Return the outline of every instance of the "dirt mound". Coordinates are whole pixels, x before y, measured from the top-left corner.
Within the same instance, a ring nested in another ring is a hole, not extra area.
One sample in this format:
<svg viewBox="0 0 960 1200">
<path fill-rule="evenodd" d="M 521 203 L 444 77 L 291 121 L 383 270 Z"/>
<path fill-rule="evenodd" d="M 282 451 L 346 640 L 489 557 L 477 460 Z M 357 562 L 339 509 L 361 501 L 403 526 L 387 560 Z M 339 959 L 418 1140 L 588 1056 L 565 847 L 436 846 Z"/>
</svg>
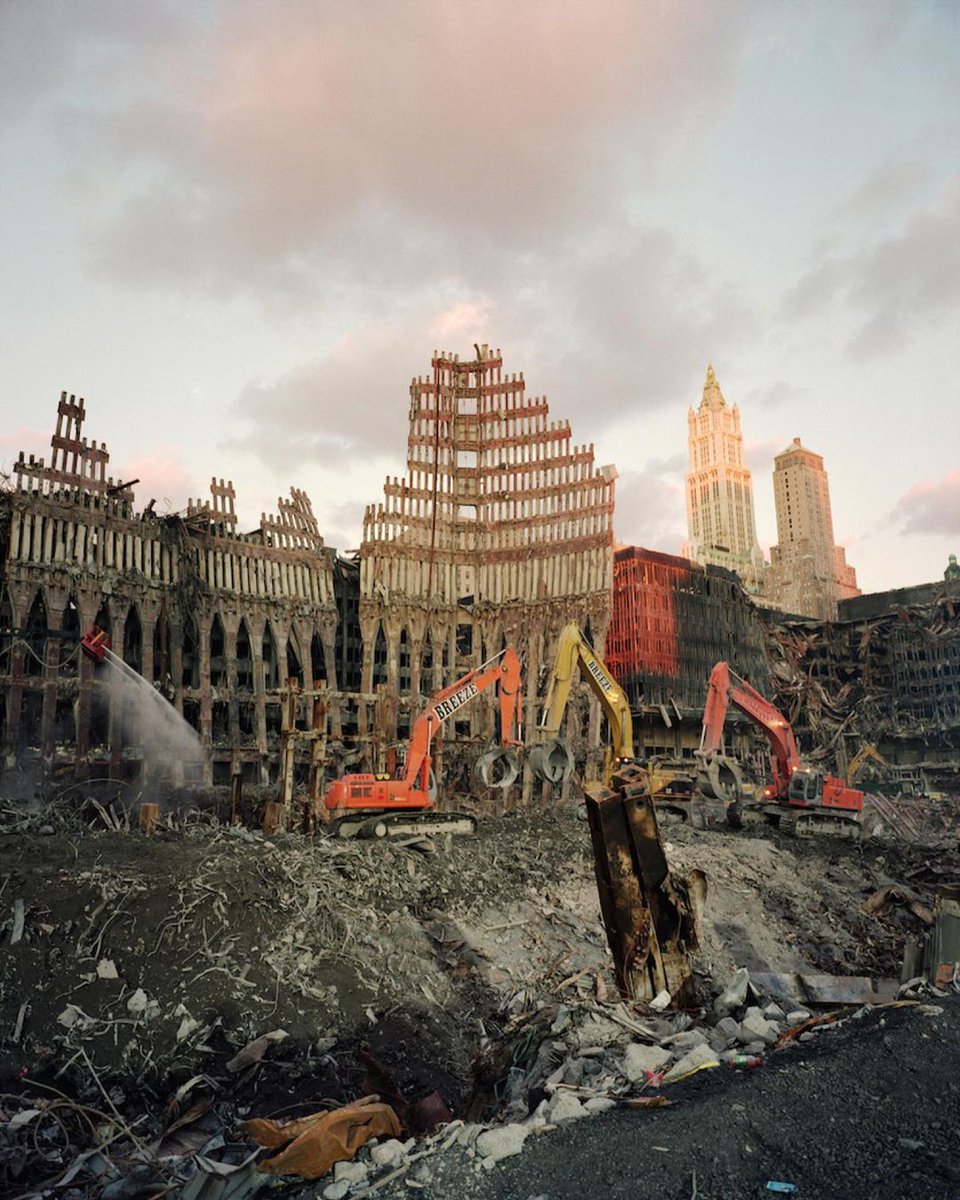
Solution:
<svg viewBox="0 0 960 1200">
<path fill-rule="evenodd" d="M 66 1102 L 105 1109 L 154 1137 L 199 1107 L 199 1134 L 231 1130 L 238 1116 L 292 1116 L 342 1104 L 389 1083 L 411 1103 L 436 1092 L 452 1114 L 490 1120 L 556 1068 L 569 1046 L 605 1046 L 646 1019 L 619 1002 L 601 924 L 586 825 L 573 807 L 554 812 L 526 811 L 484 820 L 477 837 L 401 844 L 264 836 L 198 816 L 167 817 L 155 836 L 93 827 L 68 810 L 40 815 L 1 834 L 0 1089 L 12 1095 L 64 1096 Z M 706 1003 L 737 968 L 889 975 L 897 972 L 905 936 L 923 930 L 922 911 L 948 866 L 929 850 L 888 845 L 790 841 L 765 832 L 737 834 L 670 826 L 667 857 L 681 873 L 700 866 L 709 879 L 699 974 Z M 867 913 L 863 902 L 893 882 L 901 891 Z M 36 1182 L 23 1165 L 17 1179 Z M 78 1146 L 83 1133 L 66 1122 Z"/>
</svg>

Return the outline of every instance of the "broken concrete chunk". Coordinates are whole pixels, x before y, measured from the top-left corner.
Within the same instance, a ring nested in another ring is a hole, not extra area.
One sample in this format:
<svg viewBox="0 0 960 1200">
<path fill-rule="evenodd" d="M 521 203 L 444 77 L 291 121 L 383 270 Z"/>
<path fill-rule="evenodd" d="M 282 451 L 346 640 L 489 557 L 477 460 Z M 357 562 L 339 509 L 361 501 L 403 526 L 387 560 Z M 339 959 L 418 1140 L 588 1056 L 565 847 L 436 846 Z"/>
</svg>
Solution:
<svg viewBox="0 0 960 1200">
<path fill-rule="evenodd" d="M 511 1124 L 485 1131 L 477 1138 L 476 1149 L 486 1163 L 493 1164 L 503 1159 L 520 1153 L 529 1132 L 527 1127 L 517 1124 Z"/>
<path fill-rule="evenodd" d="M 664 1076 L 664 1083 L 672 1082 L 700 1068 L 711 1064 L 718 1065 L 718 1059 L 716 1054 L 709 1045 L 701 1044 L 690 1049 L 685 1056 L 676 1063 Z"/>
<path fill-rule="evenodd" d="M 135 1016 L 144 1013 L 148 1005 L 148 996 L 142 988 L 137 988 L 128 999 L 126 1005 L 128 1012 Z"/>
<path fill-rule="evenodd" d="M 762 1014 L 767 1021 L 780 1022 L 784 1022 L 786 1015 L 783 1010 L 776 1002 L 770 1002 L 763 1010 Z"/>
<path fill-rule="evenodd" d="M 797 1008 L 787 1013 L 786 1018 L 787 1024 L 792 1027 L 799 1025 L 810 1019 L 812 1015 L 808 1010 L 801 1008 Z"/>
<path fill-rule="evenodd" d="M 355 1160 L 351 1161 L 337 1161 L 334 1166 L 334 1179 L 337 1183 L 346 1181 L 349 1185 L 367 1181 L 369 1171 L 367 1165 L 362 1162 Z"/>
<path fill-rule="evenodd" d="M 114 961 L 109 959 L 102 959 L 98 962 L 97 969 L 97 976 L 101 979 L 118 979 L 119 977 Z"/>
<path fill-rule="evenodd" d="M 708 1039 L 700 1030 L 690 1029 L 675 1035 L 666 1040 L 673 1052 L 684 1052 L 696 1046 L 707 1043 Z"/>
<path fill-rule="evenodd" d="M 370 1151 L 371 1160 L 376 1166 L 396 1167 L 405 1160 L 406 1152 L 403 1143 L 396 1139 L 389 1139 L 372 1147 Z"/>
<path fill-rule="evenodd" d="M 616 1103 L 612 1098 L 601 1096 L 595 1096 L 585 1101 L 583 1106 L 588 1113 L 593 1114 L 601 1113 L 616 1107 Z"/>
<path fill-rule="evenodd" d="M 647 1073 L 661 1071 L 674 1057 L 670 1051 L 659 1046 L 653 1046 L 637 1043 L 632 1043 L 627 1046 L 622 1065 L 623 1073 L 631 1083 L 646 1081 Z"/>
<path fill-rule="evenodd" d="M 551 1100 L 548 1107 L 548 1114 L 552 1122 L 558 1124 L 571 1120 L 582 1119 L 588 1115 L 584 1107 L 576 1096 L 567 1091 L 558 1091 Z"/>
<path fill-rule="evenodd" d="M 344 1200 L 350 1190 L 351 1184 L 345 1180 L 327 1185 L 322 1194 L 325 1200 Z"/>
<path fill-rule="evenodd" d="M 649 1007 L 656 1012 L 661 1012 L 668 1008 L 672 1000 L 670 992 L 666 990 L 661 990 L 650 1003 Z"/>
<path fill-rule="evenodd" d="M 758 1041 L 768 1045 L 773 1045 L 779 1037 L 779 1030 L 776 1025 L 765 1019 L 758 1009 L 749 1009 L 740 1024 L 740 1038 L 743 1043 L 747 1044 Z"/>
<path fill-rule="evenodd" d="M 739 1039 L 740 1031 L 740 1023 L 731 1017 L 727 1016 L 720 1020 L 715 1027 L 715 1031 L 725 1042 L 728 1045 Z"/>
<path fill-rule="evenodd" d="M 731 978 L 724 990 L 714 1003 L 714 1010 L 719 1017 L 725 1016 L 735 1009 L 740 1007 L 746 1002 L 750 978 L 748 968 L 739 968 Z"/>
</svg>

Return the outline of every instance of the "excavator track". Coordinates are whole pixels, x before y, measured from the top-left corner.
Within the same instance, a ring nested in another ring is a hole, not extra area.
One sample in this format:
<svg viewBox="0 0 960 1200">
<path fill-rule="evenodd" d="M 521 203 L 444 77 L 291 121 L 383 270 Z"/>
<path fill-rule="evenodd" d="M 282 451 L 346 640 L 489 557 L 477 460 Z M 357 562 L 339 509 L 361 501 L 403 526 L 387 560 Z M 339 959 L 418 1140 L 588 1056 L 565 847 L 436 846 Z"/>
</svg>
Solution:
<svg viewBox="0 0 960 1200">
<path fill-rule="evenodd" d="M 862 827 L 856 819 L 820 809 L 786 812 L 780 815 L 778 826 L 780 831 L 790 836 L 804 837 L 821 836 L 843 837 L 852 840 L 859 840 L 862 834 Z"/>
<path fill-rule="evenodd" d="M 476 834 L 477 822 L 473 816 L 463 813 L 414 812 L 378 813 L 360 812 L 340 818 L 329 828 L 332 835 L 341 838 L 371 839 L 445 835 L 466 836 Z"/>
</svg>

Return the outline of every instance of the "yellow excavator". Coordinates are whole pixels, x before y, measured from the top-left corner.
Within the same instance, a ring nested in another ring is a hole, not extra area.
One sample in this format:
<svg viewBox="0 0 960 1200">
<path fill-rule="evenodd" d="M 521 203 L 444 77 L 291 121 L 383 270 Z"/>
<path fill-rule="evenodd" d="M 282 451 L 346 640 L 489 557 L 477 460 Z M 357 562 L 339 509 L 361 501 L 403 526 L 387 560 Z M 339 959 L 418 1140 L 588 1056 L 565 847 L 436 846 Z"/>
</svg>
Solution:
<svg viewBox="0 0 960 1200">
<path fill-rule="evenodd" d="M 576 623 L 569 623 L 562 629 L 544 703 L 543 717 L 538 729 L 544 741 L 530 751 L 529 760 L 536 776 L 549 782 L 560 783 L 571 774 L 574 763 L 572 751 L 560 732 L 572 685 L 578 673 L 590 687 L 599 701 L 609 725 L 611 740 L 606 749 L 603 777 L 608 786 L 613 773 L 620 765 L 634 760 L 633 729 L 629 703 L 626 696 Z"/>
<path fill-rule="evenodd" d="M 852 786 L 869 763 L 875 763 L 882 777 L 875 789 L 880 792 L 908 796 L 922 796 L 927 794 L 920 772 L 914 769 L 897 766 L 891 763 L 872 744 L 864 743 L 861 748 L 848 764 L 846 778 L 848 786 Z"/>
</svg>

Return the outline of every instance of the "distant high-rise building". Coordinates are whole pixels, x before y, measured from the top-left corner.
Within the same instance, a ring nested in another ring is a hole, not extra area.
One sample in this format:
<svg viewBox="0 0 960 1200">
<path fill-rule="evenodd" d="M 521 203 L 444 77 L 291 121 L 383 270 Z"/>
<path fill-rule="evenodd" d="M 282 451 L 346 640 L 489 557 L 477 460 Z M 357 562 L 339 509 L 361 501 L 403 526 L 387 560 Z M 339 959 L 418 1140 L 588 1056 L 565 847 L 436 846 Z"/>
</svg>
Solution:
<svg viewBox="0 0 960 1200">
<path fill-rule="evenodd" d="M 684 556 L 704 565 L 713 564 L 735 571 L 748 591 L 755 592 L 760 589 L 765 565 L 756 535 L 750 470 L 743 465 L 743 442 L 738 405 L 728 407 L 718 384 L 713 367 L 709 364 L 699 408 L 688 412 L 688 438 L 690 469 L 686 477 L 688 540 L 683 549 Z"/>
<path fill-rule="evenodd" d="M 827 474 L 821 456 L 803 447 L 799 438 L 794 438 L 790 446 L 775 458 L 774 489 L 779 544 L 771 548 L 771 566 L 768 572 L 765 591 L 781 609 L 827 621 L 837 618 L 837 602 L 860 595 L 854 568 L 847 564 L 843 548 L 835 545 Z"/>
</svg>

